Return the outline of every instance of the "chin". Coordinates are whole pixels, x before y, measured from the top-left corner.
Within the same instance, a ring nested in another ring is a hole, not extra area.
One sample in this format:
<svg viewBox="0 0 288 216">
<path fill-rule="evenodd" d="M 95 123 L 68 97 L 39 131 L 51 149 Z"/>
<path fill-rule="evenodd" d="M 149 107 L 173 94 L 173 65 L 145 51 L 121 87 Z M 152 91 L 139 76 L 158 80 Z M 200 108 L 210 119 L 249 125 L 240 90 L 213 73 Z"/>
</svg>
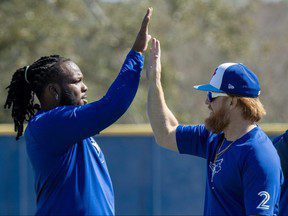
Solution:
<svg viewBox="0 0 288 216">
<path fill-rule="evenodd" d="M 222 109 L 215 113 L 210 113 L 209 117 L 205 119 L 205 125 L 206 129 L 207 129 L 213 133 L 218 134 L 222 132 L 230 123 L 230 113 L 223 108 Z"/>
<path fill-rule="evenodd" d="M 88 101 L 85 99 L 81 99 L 81 100 L 78 105 L 84 105 L 88 104 Z"/>
</svg>

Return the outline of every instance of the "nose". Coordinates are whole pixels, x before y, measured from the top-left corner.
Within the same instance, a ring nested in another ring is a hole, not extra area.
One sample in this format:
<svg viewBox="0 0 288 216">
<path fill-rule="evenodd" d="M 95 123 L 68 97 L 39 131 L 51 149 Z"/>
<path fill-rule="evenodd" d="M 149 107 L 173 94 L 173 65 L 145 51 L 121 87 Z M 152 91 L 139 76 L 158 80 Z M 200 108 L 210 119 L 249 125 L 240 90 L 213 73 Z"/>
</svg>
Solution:
<svg viewBox="0 0 288 216">
<path fill-rule="evenodd" d="M 85 92 L 89 91 L 88 90 L 88 87 L 83 83 L 82 87 L 82 91 Z"/>
</svg>

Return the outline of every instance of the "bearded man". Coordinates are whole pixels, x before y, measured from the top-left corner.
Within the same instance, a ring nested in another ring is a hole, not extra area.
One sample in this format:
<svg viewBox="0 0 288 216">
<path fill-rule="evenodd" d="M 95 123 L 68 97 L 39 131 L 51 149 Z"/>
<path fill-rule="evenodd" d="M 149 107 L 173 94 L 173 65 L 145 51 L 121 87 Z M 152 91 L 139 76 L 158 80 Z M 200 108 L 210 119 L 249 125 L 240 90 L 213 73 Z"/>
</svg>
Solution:
<svg viewBox="0 0 288 216">
<path fill-rule="evenodd" d="M 204 125 L 183 126 L 179 124 L 177 120 L 167 106 L 164 97 L 161 80 L 160 42 L 153 38 L 149 63 L 147 69 L 148 85 L 148 115 L 157 143 L 162 146 L 183 154 L 189 154 L 207 159 L 206 195 L 205 200 L 204 215 L 273 215 L 278 213 L 278 208 L 282 175 L 279 158 L 271 141 L 256 123 L 261 119 L 265 111 L 259 99 L 260 87 L 257 76 L 248 68 L 244 65 L 239 63 L 226 63 L 219 65 L 215 71 L 209 84 L 195 86 L 196 90 L 208 91 L 206 102 L 211 114 L 205 121 Z"/>
</svg>

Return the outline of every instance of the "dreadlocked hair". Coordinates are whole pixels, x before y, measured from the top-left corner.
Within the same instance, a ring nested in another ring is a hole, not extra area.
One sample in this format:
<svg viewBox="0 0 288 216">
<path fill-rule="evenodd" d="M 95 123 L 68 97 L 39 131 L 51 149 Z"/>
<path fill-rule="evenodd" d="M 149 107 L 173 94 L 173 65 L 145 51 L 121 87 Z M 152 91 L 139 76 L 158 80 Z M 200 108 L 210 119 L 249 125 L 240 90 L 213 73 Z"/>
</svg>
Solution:
<svg viewBox="0 0 288 216">
<path fill-rule="evenodd" d="M 50 56 L 45 56 L 40 58 L 27 68 L 28 67 L 24 67 L 20 68 L 13 74 L 12 79 L 10 85 L 5 89 L 8 89 L 8 95 L 4 107 L 10 109 L 12 106 L 12 111 L 11 115 L 14 121 L 14 129 L 17 133 L 16 140 L 18 140 L 23 134 L 23 125 L 25 121 L 27 122 L 35 115 L 36 111 L 40 110 L 40 105 L 35 103 L 34 104 L 35 94 L 40 99 L 46 86 L 52 82 L 57 82 L 57 79 L 61 71 L 60 63 L 66 61 L 71 60 L 62 57 L 58 55 L 52 55 Z"/>
</svg>

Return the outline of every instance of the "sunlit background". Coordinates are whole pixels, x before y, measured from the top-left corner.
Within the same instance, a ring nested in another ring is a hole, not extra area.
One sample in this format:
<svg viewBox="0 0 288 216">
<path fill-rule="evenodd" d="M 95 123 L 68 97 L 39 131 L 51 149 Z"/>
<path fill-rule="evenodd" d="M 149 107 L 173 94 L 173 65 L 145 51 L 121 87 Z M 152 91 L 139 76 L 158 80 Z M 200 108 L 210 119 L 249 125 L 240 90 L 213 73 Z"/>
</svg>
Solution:
<svg viewBox="0 0 288 216">
<path fill-rule="evenodd" d="M 206 95 L 193 90 L 194 85 L 209 82 L 214 69 L 223 62 L 241 62 L 248 66 L 259 76 L 261 85 L 261 99 L 267 111 L 267 115 L 262 122 L 267 123 L 285 123 L 288 119 L 288 96 L 287 92 L 288 72 L 288 1 L 249 0 L 86 0 L 0 0 L 0 108 L 0 123 L 12 123 L 10 111 L 3 108 L 7 94 L 5 89 L 9 84 L 13 73 L 20 67 L 31 64 L 41 56 L 57 54 L 70 58 L 78 64 L 84 75 L 84 80 L 89 88 L 88 95 L 89 101 L 98 100 L 103 96 L 117 74 L 134 41 L 147 8 L 152 6 L 154 10 L 149 31 L 152 36 L 160 40 L 162 48 L 162 80 L 167 104 L 182 124 L 201 123 L 208 113 L 204 103 Z M 116 192 L 116 214 L 201 214 L 203 207 L 205 166 L 203 161 L 179 156 L 157 147 L 150 133 L 146 135 L 132 136 L 126 134 L 124 137 L 112 136 L 102 137 L 99 142 L 105 154 Z M 0 135 L 0 214 L 33 214 L 35 207 L 33 188 L 33 177 L 25 151 L 24 139 L 17 144 L 12 135 Z M 144 69 L 141 83 L 136 97 L 128 111 L 117 123 L 126 124 L 143 124 L 148 123 L 146 112 L 147 86 Z M 185 198 L 175 209 L 172 203 Z M 119 152 L 123 152 L 122 160 L 117 160 Z M 132 160 L 138 161 L 131 167 Z M 119 142 L 121 147 L 115 147 Z M 145 53 L 147 59 L 149 53 Z"/>
</svg>

